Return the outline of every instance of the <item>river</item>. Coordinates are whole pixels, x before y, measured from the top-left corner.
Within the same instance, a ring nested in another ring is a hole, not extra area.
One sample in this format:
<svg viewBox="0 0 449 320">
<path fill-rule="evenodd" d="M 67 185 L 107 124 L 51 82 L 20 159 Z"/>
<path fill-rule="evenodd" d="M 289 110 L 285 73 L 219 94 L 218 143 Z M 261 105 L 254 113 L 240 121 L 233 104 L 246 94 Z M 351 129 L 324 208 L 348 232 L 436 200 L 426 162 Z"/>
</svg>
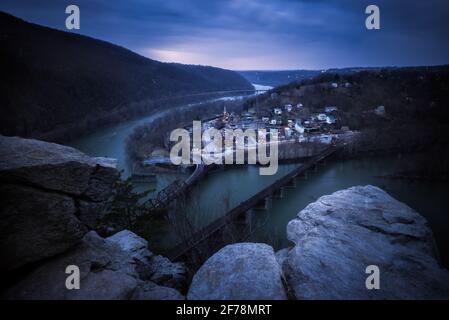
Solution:
<svg viewBox="0 0 449 320">
<path fill-rule="evenodd" d="M 380 178 L 379 176 L 392 174 L 404 167 L 415 156 L 408 156 L 373 157 L 351 160 L 330 162 L 316 172 L 311 172 L 306 180 L 298 180 L 296 188 L 285 188 L 281 199 L 273 199 L 268 210 L 254 210 L 250 212 L 251 223 L 255 227 L 250 240 L 269 243 L 277 249 L 291 245 L 286 237 L 286 224 L 303 208 L 323 195 L 353 186 L 371 184 L 382 188 L 395 198 L 405 203 L 427 218 L 434 232 L 444 266 L 449 266 L 449 214 L 446 209 L 449 183 L 419 181 L 413 182 Z M 242 201 L 253 195 L 298 165 L 281 165 L 277 174 L 273 176 L 260 176 L 258 168 L 253 166 L 235 167 L 212 173 L 195 187 L 190 197 L 190 201 L 187 205 L 187 211 L 190 218 L 197 227 L 205 225 Z M 135 127 L 155 119 L 164 113 L 160 113 L 132 121 L 128 121 L 108 128 L 102 129 L 69 144 L 92 156 L 105 156 L 117 158 L 120 169 L 124 170 L 124 176 L 129 175 L 130 170 L 125 153 L 125 140 Z M 167 252 L 177 241 L 169 224 L 164 221 L 156 221 L 149 224 L 145 230 L 152 250 L 161 253 Z M 186 178 L 186 174 L 160 174 L 155 188 L 159 190 L 175 179 Z M 144 184 L 136 187 L 143 190 L 149 186 Z"/>
</svg>

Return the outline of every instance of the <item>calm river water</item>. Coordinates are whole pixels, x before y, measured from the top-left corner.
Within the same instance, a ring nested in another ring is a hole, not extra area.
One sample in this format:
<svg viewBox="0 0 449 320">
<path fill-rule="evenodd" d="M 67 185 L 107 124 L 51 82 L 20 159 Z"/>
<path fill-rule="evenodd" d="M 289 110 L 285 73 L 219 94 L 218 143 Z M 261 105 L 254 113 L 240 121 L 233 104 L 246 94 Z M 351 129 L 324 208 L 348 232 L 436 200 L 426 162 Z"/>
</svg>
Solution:
<svg viewBox="0 0 449 320">
<path fill-rule="evenodd" d="M 322 167 L 316 172 L 309 172 L 307 180 L 297 180 L 296 188 L 285 188 L 281 199 L 273 199 L 268 210 L 254 210 L 250 212 L 251 222 L 254 226 L 250 241 L 268 242 L 277 249 L 291 245 L 286 237 L 286 224 L 303 208 L 323 195 L 356 185 L 374 185 L 382 188 L 392 196 L 408 205 L 427 218 L 435 234 L 444 266 L 449 266 L 449 213 L 447 209 L 449 190 L 449 183 L 419 181 L 415 182 L 385 179 L 378 177 L 399 171 L 414 155 L 386 157 L 386 158 L 376 157 L 352 160 L 328 162 L 327 166 Z M 188 206 L 191 219 L 197 227 L 205 225 L 242 201 L 253 195 L 298 165 L 298 164 L 281 165 L 277 174 L 273 176 L 260 176 L 257 166 L 250 166 L 227 169 L 209 174 L 207 178 L 198 184 L 192 192 Z M 113 126 L 96 132 L 69 144 L 91 156 L 105 156 L 117 158 L 119 162 L 119 168 L 124 170 L 126 176 L 130 172 L 125 153 L 125 140 L 136 126 L 151 121 L 161 115 L 159 114 Z M 162 220 L 149 226 L 150 247 L 157 252 L 164 253 L 177 242 L 172 232 L 169 224 Z M 185 174 L 164 174 L 158 176 L 157 191 L 175 179 L 185 177 Z M 139 185 L 138 189 L 145 189 L 148 185 Z"/>
</svg>

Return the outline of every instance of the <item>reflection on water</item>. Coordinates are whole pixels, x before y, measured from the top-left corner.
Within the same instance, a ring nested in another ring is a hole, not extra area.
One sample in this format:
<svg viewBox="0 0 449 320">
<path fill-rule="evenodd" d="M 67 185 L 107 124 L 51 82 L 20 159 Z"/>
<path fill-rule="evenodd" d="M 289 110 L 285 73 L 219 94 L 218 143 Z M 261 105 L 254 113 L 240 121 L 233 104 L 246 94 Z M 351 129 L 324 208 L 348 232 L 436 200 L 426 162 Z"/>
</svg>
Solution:
<svg viewBox="0 0 449 320">
<path fill-rule="evenodd" d="M 257 211 L 252 213 L 253 220 L 261 226 L 252 237 L 252 241 L 267 242 L 279 249 L 291 245 L 286 237 L 286 224 L 301 210 L 320 197 L 334 192 L 343 189 L 358 185 L 375 185 L 388 192 L 391 196 L 413 208 L 428 220 L 435 235 L 443 263 L 449 266 L 449 214 L 447 210 L 447 196 L 449 192 L 449 183 L 441 182 L 393 180 L 380 178 L 380 176 L 397 172 L 412 156 L 403 157 L 371 158 L 343 161 L 337 161 L 321 168 L 316 172 L 310 171 L 307 180 L 297 180 L 297 186 L 293 189 L 285 189 L 283 199 L 273 199 L 271 208 L 267 212 Z"/>
<path fill-rule="evenodd" d="M 198 228 L 206 225 L 218 218 L 230 210 L 268 186 L 291 171 L 300 164 L 287 164 L 285 165 L 280 165 L 276 174 L 269 176 L 263 176 L 259 174 L 259 167 L 255 166 L 230 167 L 218 172 L 212 173 L 193 190 L 187 210 L 191 219 Z"/>
<path fill-rule="evenodd" d="M 255 210 L 251 212 L 252 222 L 257 227 L 250 240 L 269 243 L 277 249 L 290 245 L 286 237 L 286 225 L 301 209 L 321 196 L 352 186 L 371 184 L 382 188 L 395 198 L 405 203 L 427 218 L 434 232 L 443 263 L 449 266 L 449 214 L 446 209 L 449 184 L 443 182 L 409 181 L 383 179 L 378 176 L 390 174 L 400 171 L 413 156 L 374 158 L 330 162 L 316 172 L 309 172 L 308 180 L 298 180 L 295 189 L 284 189 L 283 199 L 273 199 L 268 211 Z M 277 174 L 273 176 L 260 176 L 258 168 L 254 166 L 232 168 L 209 174 L 193 191 L 184 209 L 197 227 L 206 225 L 230 209 L 270 184 L 292 169 L 296 165 L 281 165 Z M 103 129 L 69 144 L 92 156 L 106 156 L 118 158 L 119 168 L 124 170 L 124 176 L 129 175 L 130 169 L 126 161 L 125 146 L 126 138 L 136 126 L 149 122 L 163 113 L 127 122 L 108 128 Z M 167 221 L 160 219 L 146 223 L 146 227 L 150 245 L 154 251 L 164 252 L 176 244 L 177 239 Z M 154 187 L 158 191 L 177 179 L 184 179 L 188 173 L 159 174 L 157 185 L 140 184 L 135 187 L 139 191 Z"/>
<path fill-rule="evenodd" d="M 449 184 L 442 182 L 410 181 L 384 179 L 379 176 L 395 173 L 414 156 L 402 156 L 404 157 L 372 158 L 330 162 L 316 172 L 312 170 L 308 172 L 308 176 L 306 180 L 296 179 L 296 188 L 284 188 L 282 199 L 271 199 L 269 210 L 253 210 L 249 213 L 253 231 L 250 241 L 268 243 L 278 249 L 292 245 L 286 238 L 286 227 L 288 222 L 295 217 L 298 212 L 322 196 L 357 185 L 365 185 L 370 184 L 382 188 L 395 198 L 405 203 L 427 218 L 434 232 L 443 263 L 448 266 L 449 258 L 449 215 L 446 211 L 447 203 L 446 199 L 449 192 Z M 235 167 L 210 174 L 196 187 L 191 194 L 187 209 L 189 217 L 197 228 L 206 225 L 240 203 L 264 188 L 294 168 L 297 165 L 281 165 L 276 176 L 260 176 L 257 166 Z M 149 232 L 150 243 L 153 249 L 163 253 L 173 246 L 178 240 L 172 231 L 168 223 L 158 220 Z"/>
</svg>

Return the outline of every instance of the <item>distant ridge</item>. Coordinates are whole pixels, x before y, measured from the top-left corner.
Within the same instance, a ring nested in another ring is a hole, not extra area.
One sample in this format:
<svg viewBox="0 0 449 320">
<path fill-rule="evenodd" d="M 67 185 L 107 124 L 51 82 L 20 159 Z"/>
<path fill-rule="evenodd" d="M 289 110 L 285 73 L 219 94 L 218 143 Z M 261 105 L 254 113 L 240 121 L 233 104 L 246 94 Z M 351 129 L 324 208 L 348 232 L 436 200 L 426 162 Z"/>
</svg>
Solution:
<svg viewBox="0 0 449 320">
<path fill-rule="evenodd" d="M 119 121 L 121 117 L 128 117 L 153 107 L 147 105 L 132 109 L 128 106 L 135 102 L 184 95 L 193 93 L 244 89 L 249 90 L 253 89 L 252 85 L 236 72 L 213 67 L 163 63 L 143 57 L 125 48 L 103 41 L 26 22 L 4 12 L 0 12 L 0 64 L 2 72 L 2 79 L 0 87 L 1 125 L 0 133 L 7 135 L 34 136 L 41 137 L 50 134 L 56 130 L 73 134 L 68 128 L 75 126 L 81 131 L 84 127 L 95 127 L 111 121 Z"/>
<path fill-rule="evenodd" d="M 311 79 L 323 73 L 337 73 L 341 75 L 350 74 L 363 71 L 375 71 L 397 69 L 407 69 L 411 70 L 416 69 L 437 68 L 441 66 L 433 66 L 401 67 L 388 66 L 384 67 L 358 67 L 336 68 L 316 70 L 304 70 L 300 69 L 296 70 L 241 70 L 237 72 L 250 82 L 253 83 L 262 85 L 275 86 L 285 85 L 292 82 Z"/>
</svg>

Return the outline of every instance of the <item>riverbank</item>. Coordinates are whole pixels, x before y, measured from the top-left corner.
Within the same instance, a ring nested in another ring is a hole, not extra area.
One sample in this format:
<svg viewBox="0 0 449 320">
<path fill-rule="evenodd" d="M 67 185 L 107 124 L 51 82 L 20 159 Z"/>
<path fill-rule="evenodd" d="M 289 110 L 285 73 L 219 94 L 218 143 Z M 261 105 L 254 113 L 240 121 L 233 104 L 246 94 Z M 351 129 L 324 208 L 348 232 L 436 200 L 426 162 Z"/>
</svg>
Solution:
<svg viewBox="0 0 449 320">
<path fill-rule="evenodd" d="M 426 181 L 414 182 L 384 179 L 378 176 L 393 173 L 405 166 L 409 161 L 413 161 L 414 155 L 407 155 L 395 156 L 391 155 L 387 157 L 366 157 L 349 159 L 340 159 L 332 161 L 314 171 L 308 172 L 307 177 L 295 179 L 295 187 L 282 188 L 282 197 L 269 199 L 268 208 L 252 210 L 246 215 L 246 225 L 251 225 L 252 232 L 247 239 L 251 241 L 268 243 L 276 249 L 282 248 L 290 245 L 283 228 L 295 214 L 309 203 L 326 194 L 355 185 L 371 184 L 380 187 L 414 209 L 422 213 L 426 217 L 434 231 L 436 241 L 441 253 L 441 258 L 444 265 L 449 266 L 449 228 L 449 218 L 446 214 L 446 199 L 449 192 L 449 184 L 444 182 Z M 281 176 L 295 168 L 298 164 L 280 165 L 279 174 L 273 177 L 267 176 L 260 176 L 256 166 L 233 167 L 220 171 L 212 172 L 191 191 L 190 201 L 183 204 L 186 214 L 197 228 L 207 225 Z M 169 225 L 159 220 L 157 231 L 150 236 L 155 249 L 165 253 L 169 252 L 169 245 L 176 241 L 176 235 L 171 233 Z"/>
<path fill-rule="evenodd" d="M 149 115 L 138 119 L 125 121 L 115 125 L 95 130 L 95 131 L 90 134 L 73 140 L 67 143 L 67 145 L 78 149 L 91 156 L 101 156 L 114 158 L 118 160 L 118 169 L 123 171 L 122 175 L 125 179 L 132 173 L 132 163 L 130 162 L 126 153 L 126 143 L 128 138 L 137 127 L 150 123 L 172 111 L 176 111 L 178 113 L 183 113 L 192 108 L 203 108 L 205 102 L 201 102 L 199 103 L 185 105 L 181 105 L 173 109 L 165 110 L 160 112 L 152 113 Z"/>
</svg>

